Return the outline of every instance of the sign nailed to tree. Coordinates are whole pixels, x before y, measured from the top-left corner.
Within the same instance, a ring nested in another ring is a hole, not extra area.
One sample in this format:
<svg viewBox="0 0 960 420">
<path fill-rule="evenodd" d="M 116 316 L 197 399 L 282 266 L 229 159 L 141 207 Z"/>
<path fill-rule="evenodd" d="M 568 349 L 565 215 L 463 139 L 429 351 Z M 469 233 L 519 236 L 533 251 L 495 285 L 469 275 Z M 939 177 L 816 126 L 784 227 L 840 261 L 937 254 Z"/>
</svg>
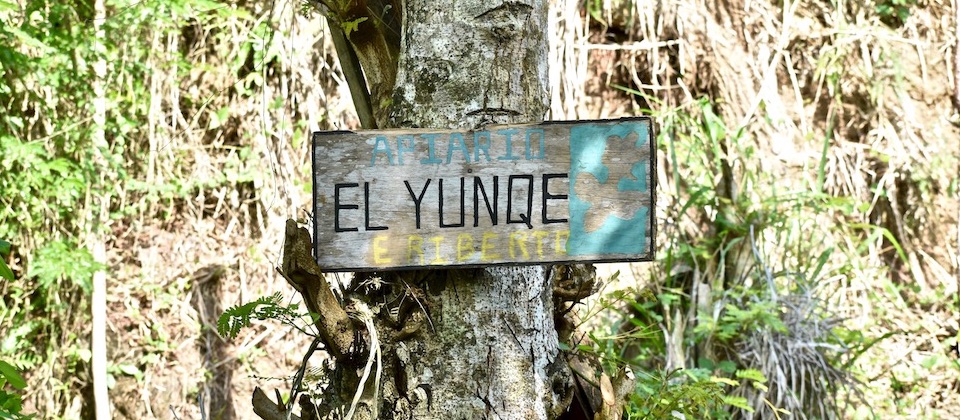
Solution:
<svg viewBox="0 0 960 420">
<path fill-rule="evenodd" d="M 557 122 L 537 124 L 490 126 L 481 131 L 459 131 L 426 129 L 318 132 L 314 134 L 314 172 L 315 240 L 319 267 L 331 271 L 354 271 L 443 266 L 475 266 L 569 262 L 649 261 L 654 256 L 654 150 L 651 119 L 642 117 L 616 120 Z"/>
</svg>

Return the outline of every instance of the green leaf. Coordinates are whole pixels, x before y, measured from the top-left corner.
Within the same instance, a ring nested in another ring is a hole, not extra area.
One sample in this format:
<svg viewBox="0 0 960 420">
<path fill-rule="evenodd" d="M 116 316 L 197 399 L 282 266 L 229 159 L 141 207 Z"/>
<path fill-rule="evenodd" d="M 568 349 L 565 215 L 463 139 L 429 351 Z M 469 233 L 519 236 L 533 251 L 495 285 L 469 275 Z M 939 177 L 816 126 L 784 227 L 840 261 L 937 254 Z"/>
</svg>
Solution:
<svg viewBox="0 0 960 420">
<path fill-rule="evenodd" d="M 716 364 L 711 360 L 709 358 L 701 357 L 699 358 L 698 359 L 698 366 L 701 368 L 713 371 L 716 367 Z"/>
<path fill-rule="evenodd" d="M 855 349 L 841 368 L 845 370 L 849 368 L 859 357 L 879 342 L 897 334 L 907 334 L 911 332 L 900 330 L 899 330 L 886 333 L 875 339 L 867 342 Z M 862 335 L 860 337 L 862 340 Z"/>
<path fill-rule="evenodd" d="M 734 387 L 738 387 L 740 384 L 738 381 L 728 378 L 712 376 L 710 378 L 711 382 L 726 384 Z"/>
<path fill-rule="evenodd" d="M 0 0 L 0 12 L 19 11 L 19 7 L 17 4 L 3 0 Z"/>
<path fill-rule="evenodd" d="M 754 412 L 753 407 L 749 405 L 748 401 L 743 397 L 727 396 L 723 396 L 722 401 L 726 404 L 742 409 L 748 412 Z"/>
<path fill-rule="evenodd" d="M 136 377 L 142 374 L 139 368 L 133 365 L 129 364 L 120 364 L 115 367 L 122 373 L 127 375 Z"/>
<path fill-rule="evenodd" d="M 6 263 L 1 257 L 0 260 L 0 277 L 9 281 L 14 281 L 14 276 L 12 271 Z"/>
<path fill-rule="evenodd" d="M 718 364 L 718 368 L 723 372 L 730 374 L 733 374 L 736 370 L 736 363 L 732 362 L 733 361 L 725 360 L 727 361 L 722 361 Z"/>
<path fill-rule="evenodd" d="M 714 143 L 716 143 L 723 139 L 726 135 L 726 127 L 722 119 L 714 113 L 712 106 L 708 103 L 701 106 L 704 117 L 704 123 L 706 126 L 710 139 Z"/>
<path fill-rule="evenodd" d="M 12 365 L 4 361 L 0 360 L 0 374 L 15 388 L 19 390 L 26 388 L 27 384 L 23 377 L 19 374 L 17 369 Z"/>
<path fill-rule="evenodd" d="M 279 305 L 282 301 L 282 296 L 280 292 L 277 292 L 272 295 L 262 297 L 252 302 L 228 308 L 219 318 L 217 324 L 218 333 L 223 336 L 233 340 L 239 334 L 240 330 L 249 326 L 253 317 L 260 320 L 271 319 L 275 319 L 287 322 L 291 319 L 296 317 L 295 311 L 288 307 Z"/>
<path fill-rule="evenodd" d="M 941 359 L 941 355 L 935 354 L 922 360 L 920 364 L 923 368 L 928 370 L 936 366 Z"/>
<path fill-rule="evenodd" d="M 0 239 L 0 256 L 5 256 L 10 254 L 11 250 L 11 243 L 8 242 L 2 239 Z"/>
<path fill-rule="evenodd" d="M 741 369 L 736 372 L 736 377 L 742 379 L 748 379 L 757 382 L 763 383 L 767 381 L 767 379 L 763 373 L 758 370 L 752 369 Z"/>
<path fill-rule="evenodd" d="M 908 259 L 903 249 L 896 238 L 891 231 L 883 227 L 865 223 L 855 223 L 850 225 L 851 228 L 858 229 L 870 230 L 872 229 L 881 234 L 889 241 L 894 248 L 904 264 L 909 264 Z"/>
<path fill-rule="evenodd" d="M 361 17 L 357 19 L 352 21 L 347 21 L 343 22 L 342 27 L 346 36 L 349 40 L 351 33 L 358 30 L 358 25 L 369 19 L 366 17 Z"/>
<path fill-rule="evenodd" d="M 823 251 L 817 259 L 817 263 L 812 273 L 808 277 L 807 275 L 807 280 L 812 282 L 817 280 L 823 268 L 827 262 L 830 256 L 834 250 L 834 247 L 830 247 Z"/>
<path fill-rule="evenodd" d="M 3 28 L 20 40 L 25 46 L 32 47 L 37 49 L 41 52 L 45 52 L 49 49 L 47 45 L 40 41 L 23 31 L 17 28 L 11 26 L 7 26 Z"/>
<path fill-rule="evenodd" d="M 80 287 L 88 294 L 92 289 L 92 277 L 96 271 L 107 268 L 102 264 L 96 262 L 88 249 L 79 247 L 75 244 L 62 241 L 52 241 L 37 250 L 28 276 L 35 277 L 43 288 L 48 288 L 57 285 L 62 280 L 67 280 Z"/>
<path fill-rule="evenodd" d="M 25 416 L 21 414 L 22 408 L 22 403 L 20 395 L 7 393 L 6 391 L 0 390 L 0 419 L 10 419 L 15 420 L 32 419 L 34 416 Z M 2 380 L 0 380 L 0 384 L 2 384 Z"/>
</svg>

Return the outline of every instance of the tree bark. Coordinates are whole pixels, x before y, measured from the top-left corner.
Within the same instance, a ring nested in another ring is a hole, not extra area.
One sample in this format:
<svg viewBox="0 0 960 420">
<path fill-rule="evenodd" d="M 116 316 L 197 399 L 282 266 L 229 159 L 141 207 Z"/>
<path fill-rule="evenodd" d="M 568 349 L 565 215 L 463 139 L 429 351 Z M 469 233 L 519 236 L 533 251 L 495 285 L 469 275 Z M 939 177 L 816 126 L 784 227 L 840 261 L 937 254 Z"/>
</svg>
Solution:
<svg viewBox="0 0 960 420">
<path fill-rule="evenodd" d="M 548 267 L 534 266 L 390 273 L 356 277 L 351 295 L 371 310 L 376 337 L 365 336 L 369 353 L 379 350 L 379 377 L 368 378 L 354 418 L 471 419 L 475 418 L 556 419 L 569 405 L 572 379 L 559 349 L 554 319 L 553 289 Z M 492 123 L 540 122 L 549 107 L 547 23 L 547 1 L 489 3 L 482 0 L 453 1 L 413 0 L 405 2 L 396 86 L 388 107 L 375 111 L 379 128 L 406 127 L 477 129 Z M 330 401 L 349 401 L 354 388 L 342 385 Z M 357 377 L 355 365 L 336 377 Z M 326 406 L 320 412 L 332 412 L 338 408 Z M 345 378 L 343 385 L 355 382 Z"/>
<path fill-rule="evenodd" d="M 397 366 L 408 383 L 398 388 L 429 390 L 433 401 L 403 409 L 404 401 L 393 389 L 391 381 L 385 381 L 385 408 L 400 414 L 405 410 L 417 418 L 507 418 L 544 419 L 557 417 L 568 406 L 569 373 L 558 349 L 558 339 L 554 324 L 551 280 L 545 267 L 501 267 L 476 270 L 450 270 L 427 291 L 430 318 L 421 339 L 395 348 Z M 493 3 L 481 0 L 459 1 L 414 0 L 406 2 L 397 81 L 388 121 L 381 126 L 477 129 L 489 123 L 540 122 L 549 108 L 547 15 L 549 6 L 545 0 Z"/>
</svg>

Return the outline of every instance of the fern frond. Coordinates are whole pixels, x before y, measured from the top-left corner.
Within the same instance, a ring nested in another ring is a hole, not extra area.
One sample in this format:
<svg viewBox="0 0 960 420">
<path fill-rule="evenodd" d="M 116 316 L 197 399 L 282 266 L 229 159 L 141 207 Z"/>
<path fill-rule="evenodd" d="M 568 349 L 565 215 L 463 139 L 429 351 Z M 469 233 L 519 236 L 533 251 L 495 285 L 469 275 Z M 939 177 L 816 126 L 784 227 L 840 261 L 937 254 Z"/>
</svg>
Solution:
<svg viewBox="0 0 960 420">
<path fill-rule="evenodd" d="M 217 326 L 219 334 L 229 339 L 234 339 L 242 329 L 250 326 L 252 319 L 262 320 L 273 319 L 286 323 L 292 322 L 298 316 L 295 309 L 281 304 L 283 299 L 280 291 L 271 295 L 261 297 L 254 301 L 228 308 L 218 319 Z"/>
</svg>

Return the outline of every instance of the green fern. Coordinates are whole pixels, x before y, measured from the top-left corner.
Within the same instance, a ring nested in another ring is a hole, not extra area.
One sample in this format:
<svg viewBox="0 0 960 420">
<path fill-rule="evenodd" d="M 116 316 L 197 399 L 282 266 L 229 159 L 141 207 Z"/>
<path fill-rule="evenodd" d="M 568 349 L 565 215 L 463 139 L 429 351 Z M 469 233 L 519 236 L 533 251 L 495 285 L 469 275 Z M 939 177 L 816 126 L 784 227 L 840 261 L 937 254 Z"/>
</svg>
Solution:
<svg viewBox="0 0 960 420">
<path fill-rule="evenodd" d="M 637 392 L 630 396 L 631 404 L 626 413 L 629 419 L 654 419 L 673 418 L 680 414 L 686 418 L 706 418 L 713 417 L 720 405 L 726 398 L 723 390 L 719 383 L 708 379 L 701 379 L 695 372 L 683 371 L 678 369 L 668 375 L 660 376 L 652 375 L 638 384 Z"/>
<path fill-rule="evenodd" d="M 286 324 L 294 324 L 295 320 L 300 316 L 295 309 L 281 304 L 283 298 L 281 292 L 277 292 L 272 295 L 261 297 L 257 300 L 229 308 L 219 318 L 217 324 L 219 334 L 229 339 L 234 339 L 239 334 L 240 330 L 249 326 L 252 319 L 262 320 L 271 319 L 278 320 Z"/>
</svg>

